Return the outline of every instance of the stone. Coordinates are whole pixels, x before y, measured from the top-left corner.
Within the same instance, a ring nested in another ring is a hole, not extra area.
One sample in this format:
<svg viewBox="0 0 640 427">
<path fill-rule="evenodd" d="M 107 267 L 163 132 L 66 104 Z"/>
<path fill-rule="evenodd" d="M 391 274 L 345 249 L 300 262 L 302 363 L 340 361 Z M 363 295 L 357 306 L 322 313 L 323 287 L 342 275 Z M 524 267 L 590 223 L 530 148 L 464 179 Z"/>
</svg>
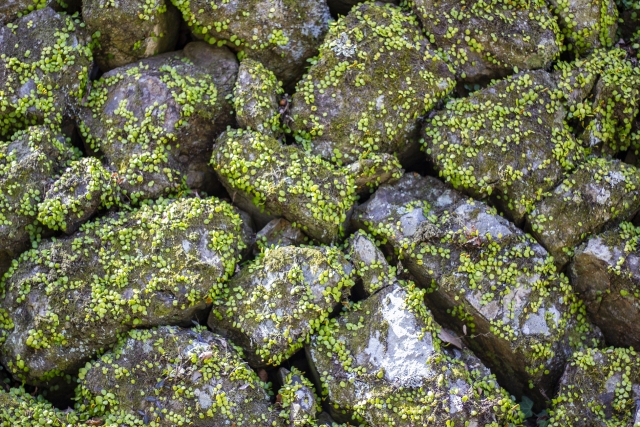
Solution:
<svg viewBox="0 0 640 427">
<path fill-rule="evenodd" d="M 364 0 L 327 0 L 327 3 L 333 15 L 347 15 L 352 8 L 364 2 Z M 376 0 L 380 3 L 385 3 L 398 4 L 398 0 Z"/>
<path fill-rule="evenodd" d="M 382 251 L 378 248 L 374 239 L 362 230 L 358 230 L 349 238 L 348 243 L 347 252 L 354 267 L 356 275 L 361 278 L 364 297 L 369 297 L 379 290 L 396 282 L 396 268 L 389 265 Z"/>
<path fill-rule="evenodd" d="M 374 192 L 377 187 L 385 183 L 393 183 L 402 176 L 404 170 L 396 157 L 393 155 L 386 153 L 379 154 L 375 153 L 371 153 L 361 157 L 356 161 L 347 166 L 348 174 L 354 176 L 357 194 L 361 197 L 367 196 Z"/>
<path fill-rule="evenodd" d="M 320 402 L 314 391 L 314 385 L 295 367 L 290 371 L 284 368 L 280 368 L 277 373 L 278 378 L 282 385 L 278 394 L 283 409 L 279 416 L 287 420 L 289 426 L 296 427 L 317 427 L 317 421 L 316 416 L 321 410 Z"/>
<path fill-rule="evenodd" d="M 216 199 L 185 198 L 175 201 L 165 200 L 143 206 L 137 210 L 115 213 L 84 225 L 78 233 L 68 237 L 43 241 L 36 248 L 24 253 L 12 265 L 3 282 L 4 290 L 0 305 L 0 361 L 17 380 L 40 387 L 68 387 L 68 382 L 88 360 L 116 343 L 119 335 L 133 328 L 147 328 L 162 325 L 188 325 L 208 307 L 216 290 L 232 275 L 250 241 L 251 231 L 236 209 L 227 203 Z"/>
<path fill-rule="evenodd" d="M 278 218 L 271 221 L 257 233 L 253 249 L 254 256 L 256 256 L 265 249 L 272 248 L 276 246 L 298 246 L 303 244 L 309 240 L 301 230 L 285 219 Z"/>
<path fill-rule="evenodd" d="M 14 388 L 7 392 L 0 388 L 0 426 L 41 426 L 64 427 L 81 425 L 80 418 L 74 411 L 61 411 L 40 396 L 34 397 L 22 388 Z"/>
<path fill-rule="evenodd" d="M 336 247 L 307 247 L 281 246 L 266 250 L 246 266 L 214 295 L 213 308 L 206 324 L 215 332 L 229 339 L 243 349 L 245 359 L 254 367 L 277 366 L 302 348 L 309 337 L 332 312 L 347 298 L 354 283 L 351 277 L 353 268 Z"/>
</svg>

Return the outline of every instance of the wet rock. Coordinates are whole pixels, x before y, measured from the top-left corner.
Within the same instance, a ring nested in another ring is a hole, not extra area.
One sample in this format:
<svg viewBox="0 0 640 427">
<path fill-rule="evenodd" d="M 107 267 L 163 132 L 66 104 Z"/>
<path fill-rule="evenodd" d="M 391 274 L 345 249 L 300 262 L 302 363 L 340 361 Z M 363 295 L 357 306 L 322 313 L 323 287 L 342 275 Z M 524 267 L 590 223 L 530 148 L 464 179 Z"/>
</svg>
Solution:
<svg viewBox="0 0 640 427">
<path fill-rule="evenodd" d="M 592 322 L 600 327 L 608 343 L 618 347 L 633 347 L 640 350 L 640 293 L 638 292 L 640 280 L 640 252 L 638 246 L 640 230 L 629 223 L 623 223 L 618 227 L 591 238 L 577 249 L 569 270 L 572 285 L 585 303 Z"/>
<path fill-rule="evenodd" d="M 8 140 L 0 143 L 0 219 L 0 275 L 7 271 L 12 259 L 16 258 L 31 246 L 30 235 L 37 236 L 39 232 L 35 223 L 38 213 L 39 205 L 43 200 L 47 189 L 63 171 L 66 164 L 80 155 L 70 144 L 68 140 L 45 127 L 39 126 L 17 132 Z"/>
<path fill-rule="evenodd" d="M 314 390 L 314 385 L 295 368 L 290 371 L 281 367 L 278 371 L 278 378 L 282 385 L 279 391 L 279 399 L 283 409 L 280 414 L 280 417 L 286 419 L 290 427 L 317 427 L 316 416 L 321 410 L 321 406 Z"/>
<path fill-rule="evenodd" d="M 518 74 L 497 82 L 464 98 L 453 100 L 425 126 L 423 148 L 443 179 L 476 199 L 489 199 L 517 224 L 522 224 L 526 213 L 531 211 L 544 192 L 552 189 L 561 181 L 565 173 L 570 171 L 585 158 L 583 151 L 571 133 L 565 120 L 567 112 L 560 98 L 554 78 L 543 70 Z"/>
<path fill-rule="evenodd" d="M 282 218 L 278 218 L 271 221 L 262 229 L 257 233 L 255 242 L 253 248 L 253 252 L 255 256 L 265 249 L 277 246 L 298 246 L 306 242 L 308 239 L 300 229 L 296 227 L 288 221 Z"/>
<path fill-rule="evenodd" d="M 122 205 L 118 184 L 112 173 L 103 167 L 98 159 L 91 157 L 87 157 L 70 163 L 61 175 L 47 191 L 42 202 L 38 206 L 38 221 L 52 230 L 61 230 L 67 234 L 71 234 L 74 232 L 100 209 L 108 209 L 114 206 Z"/>
<path fill-rule="evenodd" d="M 325 1 L 307 0 L 292 2 L 283 2 L 272 0 L 252 0 L 240 2 L 211 2 L 203 0 L 172 0 L 173 4 L 182 12 L 184 19 L 192 29 L 194 36 L 212 44 L 225 45 L 239 52 L 239 56 L 253 59 L 262 63 L 287 85 L 294 83 L 302 75 L 307 59 L 317 54 L 317 49 L 327 31 L 330 17 L 329 9 Z"/>
<path fill-rule="evenodd" d="M 242 251 L 249 243 L 251 232 L 233 207 L 219 199 L 195 199 L 165 200 L 127 213 L 121 212 L 84 225 L 79 232 L 69 237 L 41 242 L 38 247 L 22 254 L 19 260 L 14 263 L 4 279 L 4 295 L 0 305 L 0 361 L 16 379 L 37 386 L 52 387 L 60 385 L 101 350 L 106 350 L 117 341 L 118 335 L 133 328 L 172 324 L 186 325 L 210 303 L 214 288 L 220 287 L 233 273 Z"/>
<path fill-rule="evenodd" d="M 453 75 L 446 63 L 430 49 L 415 17 L 392 5 L 366 3 L 356 7 L 345 17 L 339 19 L 336 25 L 332 26 L 320 49 L 320 54 L 305 77 L 298 83 L 291 111 L 292 127 L 299 141 L 306 145 L 311 152 L 335 163 L 350 164 L 367 153 L 398 153 L 399 159 L 410 159 L 416 152 L 416 138 L 419 128 L 419 120 L 453 89 L 454 83 Z"/>
<path fill-rule="evenodd" d="M 486 3 L 479 1 L 464 3 L 454 0 L 441 1 L 429 0 L 409 0 L 407 3 L 421 21 L 428 37 L 447 57 L 456 70 L 458 79 L 468 82 L 475 82 L 503 76 L 517 70 L 546 69 L 559 52 L 561 44 L 560 31 L 544 0 L 522 1 L 511 3 Z"/>
<path fill-rule="evenodd" d="M 640 399 L 640 360 L 632 349 L 610 348 L 605 350 L 587 349 L 574 355 L 567 367 L 560 382 L 558 394 L 553 400 L 553 406 L 550 411 L 551 418 L 547 424 L 551 427 L 567 426 L 586 427 L 630 426 L 638 424 L 640 420 L 640 409 L 637 404 Z"/>
<path fill-rule="evenodd" d="M 79 113 L 79 127 L 88 150 L 103 156 L 105 163 L 115 171 L 124 191 L 133 203 L 184 190 L 184 183 L 191 189 L 209 191 L 215 182 L 213 171 L 207 166 L 213 140 L 233 121 L 232 108 L 226 98 L 232 91 L 238 68 L 237 60 L 229 49 L 211 47 L 202 42 L 187 44 L 184 50 L 160 55 L 111 71 L 94 83 L 85 107 Z"/>
<path fill-rule="evenodd" d="M 7 392 L 0 388 L 0 425 L 5 426 L 43 426 L 64 427 L 80 425 L 80 417 L 73 411 L 62 411 L 56 408 L 40 396 L 34 397 L 28 393 L 22 388 L 15 388 Z"/>
<path fill-rule="evenodd" d="M 380 187 L 370 200 L 357 208 L 352 219 L 356 225 L 367 230 L 383 243 L 392 245 L 403 265 L 421 286 L 428 290 L 427 303 L 440 324 L 452 330 L 495 373 L 503 387 L 518 398 L 526 393 L 540 406 L 553 395 L 554 386 L 573 347 L 579 346 L 590 332 L 584 307 L 574 295 L 566 278 L 558 273 L 546 251 L 530 237 L 483 203 L 469 199 L 434 178 L 407 174 L 396 184 Z"/>
<path fill-rule="evenodd" d="M 88 71 L 91 60 L 90 40 L 79 26 L 80 21 L 65 15 L 60 15 L 47 7 L 31 13 L 17 20 L 11 25 L 0 27 L 0 137 L 5 137 L 15 130 L 36 124 L 59 125 L 63 119 L 70 119 L 85 93 L 88 80 Z"/>
<path fill-rule="evenodd" d="M 552 255 L 557 266 L 561 268 L 568 262 L 576 247 L 591 235 L 622 221 L 631 219 L 640 208 L 640 172 L 634 167 L 616 160 L 608 160 L 600 158 L 592 158 L 581 165 L 548 195 L 536 203 L 534 210 L 527 217 L 528 227 L 533 235 Z"/>
<path fill-rule="evenodd" d="M 241 354 L 232 343 L 202 328 L 192 330 L 165 326 L 156 329 L 131 331 L 120 340 L 116 348 L 90 363 L 79 372 L 80 384 L 76 390 L 77 402 L 76 407 L 82 413 L 104 419 L 106 425 L 146 425 L 153 421 L 154 425 L 165 427 L 180 425 L 209 426 L 235 425 L 244 427 L 281 426 L 275 410 L 270 404 L 268 388 L 241 358 Z"/>
<path fill-rule="evenodd" d="M 361 278 L 365 297 L 369 297 L 376 292 L 385 287 L 393 284 L 396 280 L 396 268 L 390 266 L 381 250 L 377 247 L 374 239 L 362 230 L 359 230 L 349 238 L 347 252 L 355 269 L 356 275 Z"/>
<path fill-rule="evenodd" d="M 373 193 L 378 186 L 385 183 L 392 183 L 401 177 L 404 171 L 397 158 L 391 154 L 383 153 L 379 154 L 375 153 L 370 153 L 347 166 L 347 172 L 355 178 L 356 192 L 361 196 L 365 196 Z"/>
<path fill-rule="evenodd" d="M 278 111 L 280 98 L 284 92 L 282 85 L 271 71 L 266 68 L 259 62 L 246 58 L 241 62 L 234 90 L 234 108 L 236 112 L 236 119 L 240 127 L 248 128 L 269 136 L 277 138 L 282 136 L 280 121 L 280 115 Z"/>
<path fill-rule="evenodd" d="M 356 304 L 338 318 L 327 321 L 306 348 L 313 374 L 322 387 L 323 398 L 327 399 L 332 418 L 344 422 L 351 421 L 362 422 L 372 426 L 408 426 L 433 424 L 442 425 L 462 425 L 466 422 L 472 425 L 502 425 L 511 422 L 519 426 L 520 413 L 506 393 L 476 358 L 472 364 L 470 355 L 464 362 L 459 354 L 445 352 L 436 334 L 438 327 L 423 303 L 424 293 L 410 284 L 394 284 L 383 289 L 364 301 Z"/>
<path fill-rule="evenodd" d="M 231 196 L 233 201 L 245 211 L 257 210 L 277 217 L 281 216 L 299 225 L 306 234 L 323 243 L 331 243 L 341 238 L 352 207 L 355 202 L 355 187 L 353 178 L 320 158 L 308 155 L 294 145 L 281 145 L 276 139 L 248 130 L 229 130 L 221 135 L 215 145 L 211 163 L 219 178 Z"/>
<path fill-rule="evenodd" d="M 111 0 L 84 0 L 82 12 L 83 18 L 91 34 L 99 33 L 98 41 L 99 45 L 95 53 L 95 59 L 101 70 L 106 72 L 148 57 L 174 50 L 177 41 L 180 18 L 180 14 L 171 4 L 169 0 L 119 0 L 115 2 Z"/>
<path fill-rule="evenodd" d="M 226 337 L 243 348 L 246 359 L 253 367 L 276 366 L 302 348 L 310 335 L 340 304 L 348 295 L 353 284 L 352 267 L 337 248 L 327 247 L 301 247 L 288 246 L 268 249 L 246 266 L 215 294 L 212 310 L 207 323 L 213 331 Z"/>
</svg>

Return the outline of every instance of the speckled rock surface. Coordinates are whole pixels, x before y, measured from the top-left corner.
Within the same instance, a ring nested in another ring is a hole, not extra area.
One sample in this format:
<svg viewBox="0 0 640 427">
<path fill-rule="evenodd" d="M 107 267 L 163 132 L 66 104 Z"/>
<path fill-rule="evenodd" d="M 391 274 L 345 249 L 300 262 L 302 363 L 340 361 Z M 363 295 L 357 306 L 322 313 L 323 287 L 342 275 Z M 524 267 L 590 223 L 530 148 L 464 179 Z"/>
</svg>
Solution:
<svg viewBox="0 0 640 427">
<path fill-rule="evenodd" d="M 396 273 L 396 268 L 389 265 L 382 251 L 378 248 L 374 239 L 369 235 L 361 230 L 357 230 L 348 241 L 348 246 L 346 251 L 355 269 L 355 273 L 361 279 L 364 296 L 368 297 L 385 287 L 395 283 Z"/>
</svg>

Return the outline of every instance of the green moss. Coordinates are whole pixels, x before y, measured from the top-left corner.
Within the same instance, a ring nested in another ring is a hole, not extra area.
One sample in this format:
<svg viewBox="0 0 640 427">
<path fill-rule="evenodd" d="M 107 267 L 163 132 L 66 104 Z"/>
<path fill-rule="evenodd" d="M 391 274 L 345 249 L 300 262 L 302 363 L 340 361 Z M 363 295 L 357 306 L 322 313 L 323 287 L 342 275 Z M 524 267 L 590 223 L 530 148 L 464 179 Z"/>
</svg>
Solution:
<svg viewBox="0 0 640 427">
<path fill-rule="evenodd" d="M 0 390 L 0 427 L 28 426 L 33 427 L 41 426 L 64 427 L 75 427 L 80 425 L 80 417 L 74 411 L 64 412 L 56 408 L 41 397 L 33 397 L 22 388 L 15 388 L 7 392 Z"/>
</svg>

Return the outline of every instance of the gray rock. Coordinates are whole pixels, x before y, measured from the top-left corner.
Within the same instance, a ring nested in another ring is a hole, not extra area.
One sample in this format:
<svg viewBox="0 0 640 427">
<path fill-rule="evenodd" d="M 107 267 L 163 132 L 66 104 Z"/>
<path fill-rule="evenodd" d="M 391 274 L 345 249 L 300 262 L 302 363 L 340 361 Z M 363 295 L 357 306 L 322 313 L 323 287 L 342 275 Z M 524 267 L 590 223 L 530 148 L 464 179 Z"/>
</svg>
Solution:
<svg viewBox="0 0 640 427">
<path fill-rule="evenodd" d="M 191 26 L 194 36 L 213 44 L 226 45 L 239 52 L 239 56 L 253 59 L 262 63 L 287 85 L 294 83 L 302 74 L 307 60 L 315 55 L 318 47 L 327 31 L 330 18 L 329 9 L 324 0 L 301 0 L 293 2 L 284 2 L 273 0 L 261 0 L 229 1 L 213 3 L 205 0 L 172 0 L 173 4 L 182 12 L 184 20 Z"/>
<path fill-rule="evenodd" d="M 368 297 L 383 288 L 396 283 L 396 268 L 389 265 L 383 253 L 376 245 L 375 240 L 360 229 L 349 238 L 348 243 L 347 252 L 355 269 L 356 275 L 360 277 L 362 281 L 364 296 Z"/>
<path fill-rule="evenodd" d="M 278 378 L 282 385 L 278 393 L 283 411 L 281 411 L 280 416 L 288 421 L 288 425 L 292 427 L 317 427 L 316 415 L 321 411 L 321 406 L 318 398 L 315 393 L 313 384 L 308 379 L 303 376 L 301 372 L 294 367 L 291 371 L 281 367 L 277 372 Z"/>
<path fill-rule="evenodd" d="M 207 167 L 214 139 L 229 125 L 233 123 L 232 109 L 226 97 L 231 94 L 237 73 L 238 65 L 233 53 L 225 48 L 211 47 L 201 41 L 187 45 L 183 51 L 163 54 L 106 73 L 94 84 L 85 106 L 79 113 L 79 127 L 87 149 L 104 157 L 104 162 L 115 171 L 123 189 L 133 203 L 150 198 L 155 198 L 184 190 L 183 180 L 190 189 L 209 191 L 215 182 L 213 171 Z"/>
<path fill-rule="evenodd" d="M 356 7 L 345 17 L 341 18 L 331 28 L 320 49 L 320 55 L 310 68 L 308 74 L 298 83 L 291 110 L 292 128 L 297 137 L 312 153 L 338 164 L 348 164 L 369 153 L 397 153 L 401 161 L 409 159 L 416 153 L 419 120 L 454 88 L 453 75 L 446 63 L 431 50 L 415 17 L 396 6 L 388 4 L 365 3 Z"/>
<path fill-rule="evenodd" d="M 468 82 L 474 82 L 503 76 L 517 70 L 530 70 L 547 68 L 560 51 L 561 41 L 560 31 L 544 0 L 522 1 L 515 3 L 486 3 L 475 0 L 464 4 L 456 0 L 437 1 L 433 0 L 408 0 L 407 4 L 421 21 L 428 37 L 449 59 L 456 71 L 458 79 Z"/>
<path fill-rule="evenodd" d="M 96 354 L 117 342 L 118 335 L 136 327 L 150 327 L 170 324 L 189 325 L 192 319 L 210 304 L 214 289 L 221 286 L 232 275 L 244 249 L 248 246 L 251 232 L 233 207 L 219 200 L 193 198 L 159 202 L 131 212 L 114 214 L 87 224 L 77 233 L 69 237 L 41 242 L 37 248 L 24 253 L 7 274 L 3 283 L 5 291 L 0 306 L 2 310 L 0 330 L 0 361 L 16 379 L 36 386 L 49 387 L 62 385 Z"/>
<path fill-rule="evenodd" d="M 101 70 L 106 71 L 132 63 L 148 57 L 174 50 L 177 42 L 180 18 L 180 14 L 174 6 L 167 0 L 84 0 L 82 14 L 88 30 L 93 34 L 99 33 L 98 41 L 99 45 L 95 53 L 95 59 Z"/>
<path fill-rule="evenodd" d="M 573 348 L 577 348 L 590 331 L 584 306 L 574 295 L 566 278 L 558 273 L 546 251 L 530 237 L 483 203 L 466 198 L 434 178 L 406 173 L 397 184 L 380 187 L 370 200 L 357 208 L 353 217 L 355 225 L 369 231 L 381 242 L 392 245 L 403 265 L 421 286 L 428 290 L 427 304 L 440 324 L 450 329 L 468 345 L 496 375 L 501 385 L 518 398 L 526 393 L 540 406 L 552 396 L 555 385 Z"/>
<path fill-rule="evenodd" d="M 233 425 L 245 427 L 282 426 L 275 409 L 270 404 L 268 388 L 242 359 L 232 343 L 202 328 L 192 330 L 164 326 L 156 329 L 131 331 L 119 341 L 118 346 L 81 370 L 79 377 L 80 383 L 76 392 L 78 399 L 76 406 L 83 414 L 99 417 L 108 425 L 145 425 L 151 422 L 160 427 L 168 427 L 182 424 L 199 427 Z"/>
<path fill-rule="evenodd" d="M 257 233 L 253 249 L 254 256 L 256 256 L 265 249 L 277 246 L 298 246 L 309 240 L 300 229 L 294 226 L 288 221 L 282 218 L 278 218 L 271 221 Z"/>
<path fill-rule="evenodd" d="M 208 319 L 208 326 L 215 332 L 228 338 L 242 348 L 246 358 L 253 367 L 278 366 L 302 347 L 312 332 L 346 299 L 353 284 L 352 267 L 337 248 L 327 247 L 303 247 L 285 246 L 267 250 L 246 266 L 224 286 L 220 287 L 214 295 L 213 309 Z"/>
<path fill-rule="evenodd" d="M 379 185 L 386 183 L 392 183 L 401 177 L 404 171 L 397 158 L 393 155 L 386 153 L 370 153 L 347 166 L 347 173 L 353 176 L 355 180 L 356 191 L 359 196 L 366 196 L 374 192 Z"/>
<path fill-rule="evenodd" d="M 4 0 L 0 5 L 0 26 L 2 26 L 26 15 L 31 12 L 48 7 L 58 11 L 65 11 L 70 14 L 80 10 L 80 6 L 81 0 Z"/>
</svg>

